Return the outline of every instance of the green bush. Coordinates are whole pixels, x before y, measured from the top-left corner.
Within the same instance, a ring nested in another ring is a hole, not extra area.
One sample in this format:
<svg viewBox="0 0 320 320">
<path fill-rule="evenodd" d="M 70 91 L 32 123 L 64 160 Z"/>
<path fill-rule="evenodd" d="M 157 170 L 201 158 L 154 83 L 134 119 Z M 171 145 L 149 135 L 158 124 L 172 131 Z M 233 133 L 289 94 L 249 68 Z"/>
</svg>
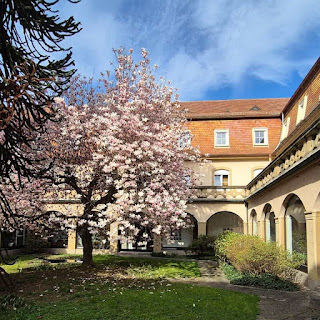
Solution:
<svg viewBox="0 0 320 320">
<path fill-rule="evenodd" d="M 192 241 L 191 245 L 187 247 L 186 252 L 191 252 L 199 256 L 214 256 L 215 254 L 214 246 L 216 238 L 213 236 L 200 235 L 200 236 Z"/>
<path fill-rule="evenodd" d="M 249 273 L 255 276 L 265 274 L 270 274 L 274 276 L 278 276 L 290 278 L 292 269 L 298 267 L 304 263 L 304 256 L 300 254 L 296 253 L 291 254 L 282 247 L 273 242 L 265 242 L 256 236 L 248 235 L 233 234 L 229 232 L 219 237 L 216 242 L 216 251 L 218 252 L 219 258 L 223 258 L 224 261 L 229 261 L 239 272 Z"/>
<path fill-rule="evenodd" d="M 225 263 L 221 266 L 226 276 L 230 281 L 231 284 L 238 285 L 250 286 L 261 287 L 267 289 L 281 290 L 288 291 L 296 291 L 300 288 L 295 284 L 287 280 L 284 280 L 276 276 L 269 274 L 264 273 L 260 275 L 255 276 L 249 273 L 243 273 L 237 270 L 232 266 Z"/>
<path fill-rule="evenodd" d="M 215 253 L 217 258 L 223 261 L 228 261 L 228 259 L 226 253 L 226 249 L 234 239 L 241 236 L 240 234 L 229 231 L 226 231 L 226 232 L 219 234 L 220 235 L 216 238 L 214 248 L 215 246 Z"/>
</svg>

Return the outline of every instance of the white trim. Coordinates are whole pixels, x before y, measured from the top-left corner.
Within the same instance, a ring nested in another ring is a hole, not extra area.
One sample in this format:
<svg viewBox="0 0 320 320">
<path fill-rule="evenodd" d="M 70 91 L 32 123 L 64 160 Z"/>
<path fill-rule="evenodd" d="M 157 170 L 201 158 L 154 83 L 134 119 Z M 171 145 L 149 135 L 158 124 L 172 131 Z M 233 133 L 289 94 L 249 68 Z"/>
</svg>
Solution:
<svg viewBox="0 0 320 320">
<path fill-rule="evenodd" d="M 284 140 L 288 135 L 290 123 L 290 117 L 288 117 L 282 124 L 282 128 L 281 132 L 280 141 Z"/>
<path fill-rule="evenodd" d="M 252 131 L 252 137 L 253 145 L 256 146 L 268 146 L 268 128 L 253 128 Z M 260 132 L 264 132 L 264 138 L 265 142 L 263 143 L 256 143 L 255 140 L 255 133 L 259 131 Z"/>
<path fill-rule="evenodd" d="M 214 147 L 216 148 L 225 147 L 229 147 L 229 129 L 215 129 L 214 132 Z M 226 144 L 217 144 L 217 133 L 226 133 Z"/>
<path fill-rule="evenodd" d="M 213 180 L 214 186 L 219 186 L 223 187 L 223 176 L 228 176 L 228 187 L 230 184 L 230 172 L 227 170 L 218 170 L 214 171 L 214 182 Z M 220 185 L 216 185 L 215 182 L 215 176 L 219 176 L 220 178 Z"/>
<path fill-rule="evenodd" d="M 297 113 L 296 125 L 298 125 L 305 117 L 306 108 L 307 104 L 307 100 L 308 96 L 304 96 L 304 97 L 299 103 Z"/>
</svg>

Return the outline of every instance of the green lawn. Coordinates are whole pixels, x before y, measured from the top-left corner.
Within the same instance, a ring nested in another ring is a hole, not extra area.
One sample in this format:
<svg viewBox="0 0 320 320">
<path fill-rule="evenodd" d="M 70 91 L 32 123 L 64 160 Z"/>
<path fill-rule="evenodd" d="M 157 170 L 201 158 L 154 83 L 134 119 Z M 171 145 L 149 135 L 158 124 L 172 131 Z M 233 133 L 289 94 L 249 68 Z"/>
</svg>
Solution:
<svg viewBox="0 0 320 320">
<path fill-rule="evenodd" d="M 204 319 L 229 319 L 246 320 L 255 319 L 258 312 L 258 297 L 240 293 L 211 288 L 169 282 L 166 278 L 193 277 L 199 276 L 199 272 L 196 262 L 190 261 L 179 261 L 164 259 L 132 258 L 100 255 L 95 257 L 96 267 L 88 269 L 78 264 L 61 264 L 53 268 L 34 263 L 35 256 L 21 259 L 19 268 L 10 267 L 10 272 L 17 285 L 17 290 L 19 297 L 10 309 L 0 310 L 0 320 L 15 319 L 41 319 L 46 320 L 101 319 L 137 319 L 141 320 L 154 319 L 181 319 L 185 320 Z M 4 300 L 0 293 L 0 308 Z"/>
</svg>

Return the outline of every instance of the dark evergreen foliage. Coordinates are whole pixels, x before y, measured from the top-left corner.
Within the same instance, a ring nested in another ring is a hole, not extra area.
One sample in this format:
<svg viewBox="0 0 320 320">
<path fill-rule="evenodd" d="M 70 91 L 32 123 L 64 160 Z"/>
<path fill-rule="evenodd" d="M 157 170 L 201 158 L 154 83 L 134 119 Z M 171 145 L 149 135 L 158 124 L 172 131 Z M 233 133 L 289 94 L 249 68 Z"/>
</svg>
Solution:
<svg viewBox="0 0 320 320">
<path fill-rule="evenodd" d="M 30 140 L 34 138 L 36 131 L 41 133 L 43 122 L 53 118 L 55 112 L 52 107 L 53 99 L 61 94 L 67 87 L 69 81 L 74 73 L 71 48 L 64 48 L 61 43 L 65 38 L 73 35 L 80 31 L 80 24 L 71 17 L 66 20 L 60 19 L 58 12 L 54 9 L 59 0 L 0 0 L 0 183 L 11 183 L 19 187 L 21 176 L 31 177 L 39 173 L 34 165 L 36 160 L 31 158 L 27 153 L 30 146 Z M 9 204 L 6 200 L 0 188 L 0 207 L 4 215 L 12 213 Z M 52 54 L 62 56 L 58 59 L 50 59 Z M 19 177 L 17 182 L 12 179 L 12 173 Z M 79 2 L 79 0 L 67 0 L 73 3 Z"/>
</svg>

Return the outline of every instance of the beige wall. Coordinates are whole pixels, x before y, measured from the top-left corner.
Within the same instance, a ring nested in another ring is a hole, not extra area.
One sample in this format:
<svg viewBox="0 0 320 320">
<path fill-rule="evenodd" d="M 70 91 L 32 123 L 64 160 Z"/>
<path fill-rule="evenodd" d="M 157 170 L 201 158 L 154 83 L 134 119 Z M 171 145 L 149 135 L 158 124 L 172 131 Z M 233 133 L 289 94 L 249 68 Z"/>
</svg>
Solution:
<svg viewBox="0 0 320 320">
<path fill-rule="evenodd" d="M 253 176 L 253 170 L 258 169 L 263 169 L 269 164 L 269 160 L 237 160 L 231 159 L 229 160 L 212 160 L 208 163 L 204 163 L 199 165 L 198 163 L 187 163 L 187 166 L 191 167 L 194 171 L 196 173 L 203 175 L 200 180 L 202 185 L 207 186 L 214 186 L 214 171 L 219 170 L 229 170 L 229 186 L 245 186 L 252 180 Z"/>
<path fill-rule="evenodd" d="M 314 288 L 320 285 L 320 162 L 319 161 L 310 165 L 289 178 L 285 179 L 281 179 L 271 188 L 266 188 L 252 198 L 248 200 L 248 207 L 249 215 L 255 209 L 261 225 L 261 237 L 264 237 L 264 230 L 265 218 L 263 210 L 268 202 L 271 206 L 271 211 L 274 212 L 276 220 L 276 239 L 278 243 L 286 247 L 288 234 L 286 236 L 286 223 L 285 214 L 287 203 L 293 194 L 297 195 L 300 199 L 305 209 L 307 252 L 308 276 L 308 287 Z"/>
<path fill-rule="evenodd" d="M 191 214 L 196 218 L 198 223 L 201 222 L 207 222 L 208 219 L 213 215 L 218 212 L 225 211 L 231 212 L 237 214 L 245 223 L 246 221 L 246 209 L 244 204 L 242 203 L 220 202 L 215 202 L 211 203 L 194 203 L 188 204 L 187 208 L 187 212 Z"/>
<path fill-rule="evenodd" d="M 258 216 L 258 220 L 263 220 L 263 208 L 268 203 L 272 206 L 272 210 L 275 214 L 275 217 L 284 217 L 285 211 L 285 201 L 289 198 L 292 193 L 298 196 L 302 202 L 307 212 L 320 211 L 320 202 L 319 198 L 320 190 L 320 167 L 319 163 L 315 163 L 310 167 L 294 175 L 287 179 L 280 179 L 278 183 L 274 187 L 264 190 L 259 194 L 255 195 L 253 198 L 248 200 L 248 208 L 250 214 L 252 209 L 255 209 Z"/>
</svg>

